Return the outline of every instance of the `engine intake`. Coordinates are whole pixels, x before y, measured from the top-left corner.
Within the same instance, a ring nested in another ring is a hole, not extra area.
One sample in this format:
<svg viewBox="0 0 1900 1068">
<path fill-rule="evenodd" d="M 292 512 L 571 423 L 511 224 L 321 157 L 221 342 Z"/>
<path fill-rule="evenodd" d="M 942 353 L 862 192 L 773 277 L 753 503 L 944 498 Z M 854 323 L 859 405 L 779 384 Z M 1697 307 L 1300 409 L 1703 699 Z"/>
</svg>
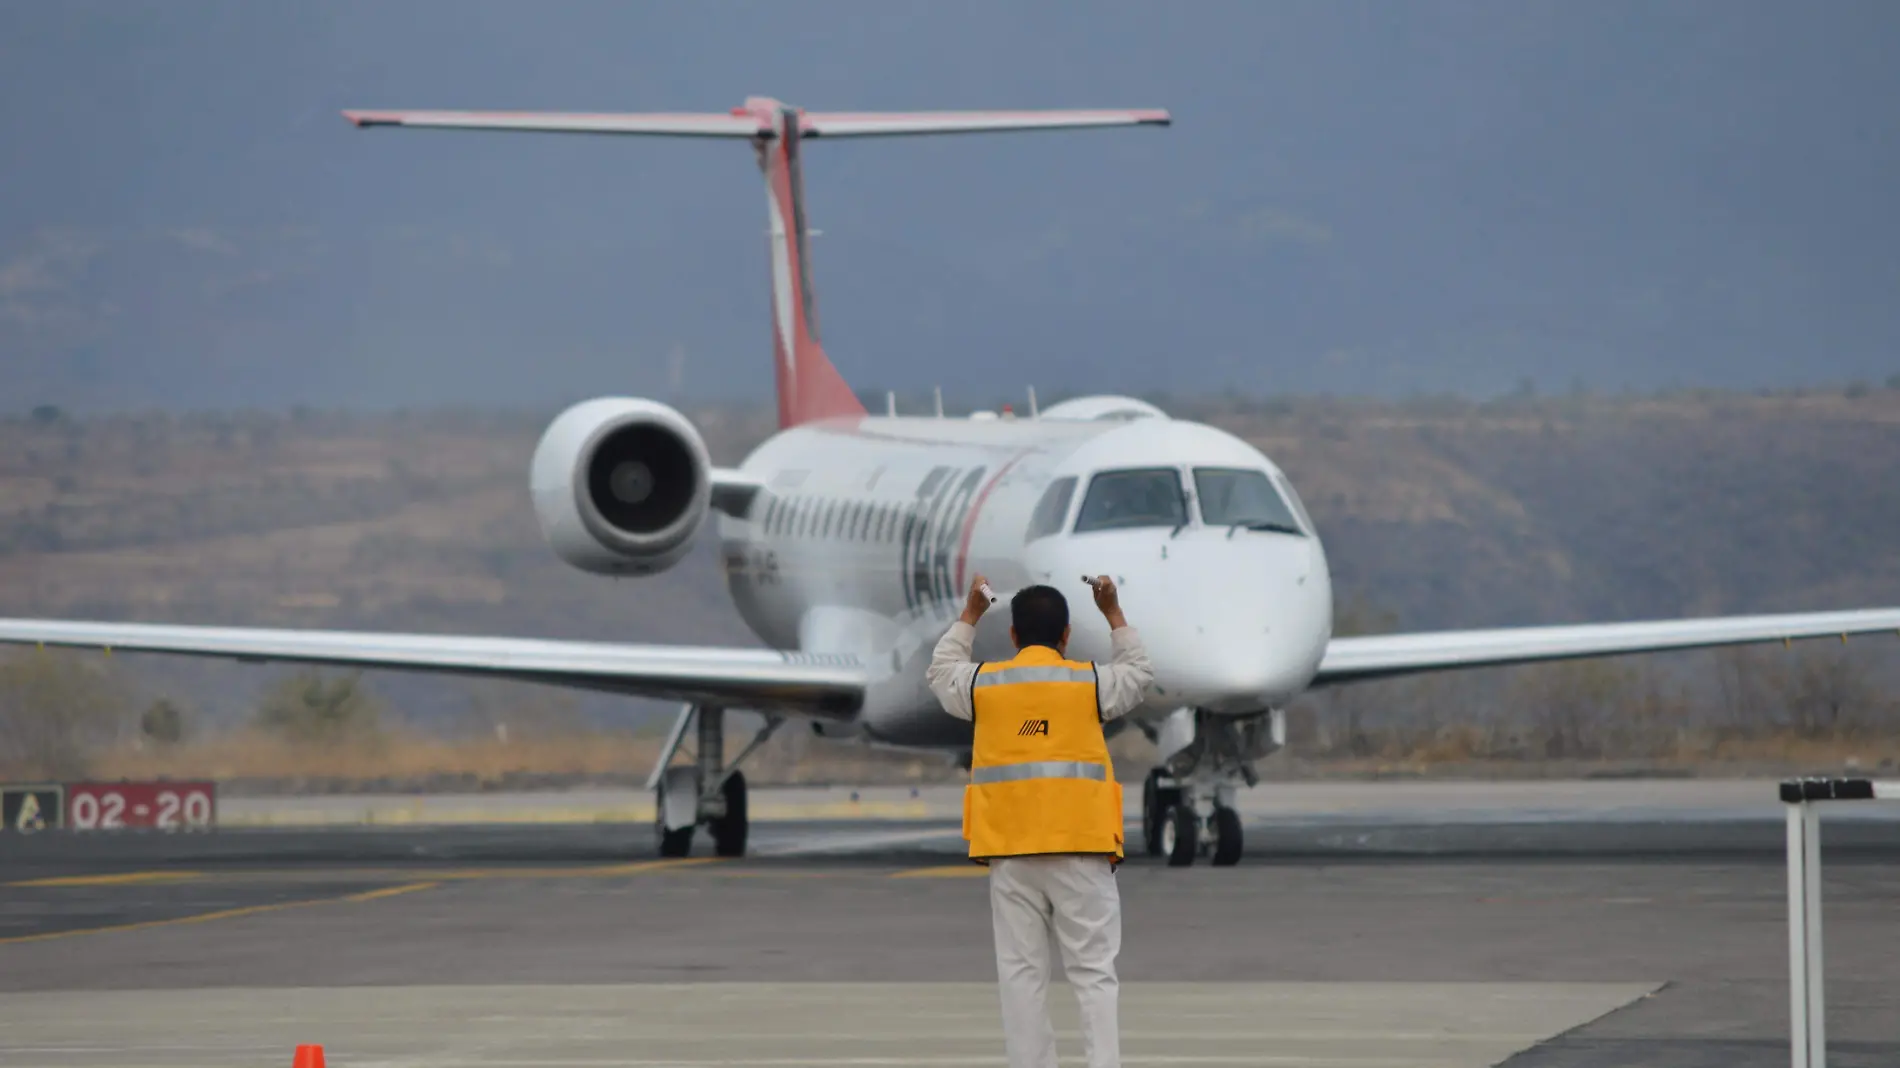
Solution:
<svg viewBox="0 0 1900 1068">
<path fill-rule="evenodd" d="M 652 574 L 669 568 L 685 555 L 708 513 L 711 494 L 711 465 L 703 440 L 687 418 L 667 405 L 639 398 L 600 398 L 572 406 L 552 422 L 536 448 L 532 471 L 532 487 L 537 516 L 550 547 L 568 564 L 590 572 L 614 574 Z"/>
<path fill-rule="evenodd" d="M 649 424 L 635 424 L 612 430 L 600 438 L 587 462 L 586 475 L 589 498 L 599 518 L 617 531 L 649 535 L 665 530 L 689 510 L 696 487 L 702 482 L 691 449 L 674 431 Z"/>
</svg>

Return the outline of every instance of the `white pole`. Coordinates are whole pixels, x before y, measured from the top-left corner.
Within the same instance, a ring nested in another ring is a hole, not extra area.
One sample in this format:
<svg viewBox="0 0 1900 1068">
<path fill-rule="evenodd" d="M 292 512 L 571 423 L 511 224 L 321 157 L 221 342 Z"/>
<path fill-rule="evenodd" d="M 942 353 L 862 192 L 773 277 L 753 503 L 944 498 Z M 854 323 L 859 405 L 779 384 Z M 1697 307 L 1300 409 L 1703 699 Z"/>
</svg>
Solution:
<svg viewBox="0 0 1900 1068">
<path fill-rule="evenodd" d="M 935 414 L 937 418 L 942 418 L 944 414 L 941 387 L 936 385 L 933 390 Z"/>
<path fill-rule="evenodd" d="M 1807 1016 L 1809 1008 L 1807 967 L 1806 880 L 1803 870 L 1806 858 L 1804 814 L 1808 806 L 1803 803 L 1786 804 L 1787 908 L 1790 972 L 1790 1034 L 1791 1068 L 1814 1068 L 1809 1059 Z"/>
<path fill-rule="evenodd" d="M 891 417 L 895 417 L 897 413 L 896 408 L 895 395 L 894 391 L 887 391 L 887 416 Z"/>
<path fill-rule="evenodd" d="M 1031 420 L 1039 418 L 1039 413 L 1035 389 L 1033 385 L 1027 386 L 1030 416 Z"/>
<path fill-rule="evenodd" d="M 1810 1068 L 1826 1068 L 1826 1032 L 1824 946 L 1822 919 L 1822 875 L 1820 809 L 1817 804 L 1804 804 L 1800 806 L 1803 817 L 1804 862 L 1802 868 L 1805 884 L 1804 888 L 1807 995 L 1807 1033 Z"/>
</svg>

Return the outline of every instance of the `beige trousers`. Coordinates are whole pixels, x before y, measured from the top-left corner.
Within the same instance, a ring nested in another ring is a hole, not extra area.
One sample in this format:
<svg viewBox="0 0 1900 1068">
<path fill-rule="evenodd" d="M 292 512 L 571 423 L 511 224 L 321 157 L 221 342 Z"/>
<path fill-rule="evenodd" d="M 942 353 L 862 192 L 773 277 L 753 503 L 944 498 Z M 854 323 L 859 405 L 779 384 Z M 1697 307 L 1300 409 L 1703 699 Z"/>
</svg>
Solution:
<svg viewBox="0 0 1900 1068">
<path fill-rule="evenodd" d="M 995 859 L 990 862 L 990 891 L 1007 1054 L 1010 1068 L 1057 1068 L 1054 1035 L 1045 1004 L 1051 968 L 1051 940 L 1060 946 L 1066 976 L 1079 1002 L 1085 1058 L 1090 1068 L 1119 1068 L 1118 981 L 1115 965 L 1121 942 L 1121 914 L 1118 887 L 1109 858 L 1097 856 L 1053 855 Z"/>
</svg>

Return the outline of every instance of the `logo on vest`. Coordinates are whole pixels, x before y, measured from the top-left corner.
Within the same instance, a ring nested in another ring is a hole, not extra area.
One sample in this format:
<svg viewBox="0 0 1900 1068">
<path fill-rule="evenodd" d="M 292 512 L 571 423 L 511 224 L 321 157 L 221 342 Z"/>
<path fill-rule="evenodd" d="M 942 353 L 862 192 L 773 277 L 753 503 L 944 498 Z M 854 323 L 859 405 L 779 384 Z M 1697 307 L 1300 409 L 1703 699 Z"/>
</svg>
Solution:
<svg viewBox="0 0 1900 1068">
<path fill-rule="evenodd" d="M 1036 735 L 1049 736 L 1049 721 L 1045 719 L 1032 719 L 1026 720 L 1018 733 L 1019 737 Z"/>
</svg>

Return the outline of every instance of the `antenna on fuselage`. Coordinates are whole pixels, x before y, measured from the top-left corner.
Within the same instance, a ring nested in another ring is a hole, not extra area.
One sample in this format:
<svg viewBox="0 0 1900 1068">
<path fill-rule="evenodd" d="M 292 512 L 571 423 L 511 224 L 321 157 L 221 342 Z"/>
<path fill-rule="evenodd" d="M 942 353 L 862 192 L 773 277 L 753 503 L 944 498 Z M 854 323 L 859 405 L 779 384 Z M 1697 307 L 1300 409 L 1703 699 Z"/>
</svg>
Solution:
<svg viewBox="0 0 1900 1068">
<path fill-rule="evenodd" d="M 935 386 L 933 389 L 933 394 L 935 414 L 936 418 L 943 418 L 944 413 L 941 386 Z"/>
<path fill-rule="evenodd" d="M 1039 419 L 1039 412 L 1035 389 L 1033 385 L 1029 385 L 1027 389 L 1029 405 L 1029 413 L 1031 419 Z"/>
<path fill-rule="evenodd" d="M 895 391 L 887 391 L 887 416 L 894 418 L 897 414 L 895 395 Z"/>
</svg>

